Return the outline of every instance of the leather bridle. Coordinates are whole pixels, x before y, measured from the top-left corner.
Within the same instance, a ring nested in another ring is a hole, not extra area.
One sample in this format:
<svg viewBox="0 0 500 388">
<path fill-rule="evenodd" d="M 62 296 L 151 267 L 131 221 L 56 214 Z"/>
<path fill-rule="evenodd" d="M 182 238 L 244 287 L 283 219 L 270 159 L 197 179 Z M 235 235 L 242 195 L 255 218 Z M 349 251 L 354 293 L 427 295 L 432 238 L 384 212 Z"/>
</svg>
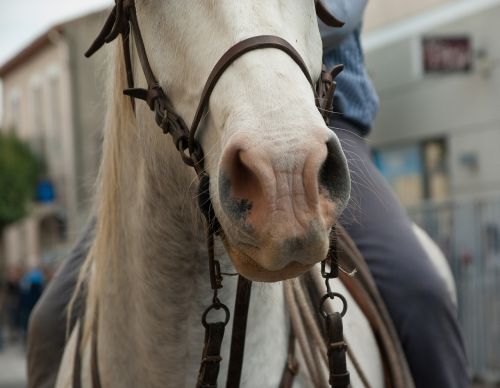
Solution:
<svg viewBox="0 0 500 388">
<path fill-rule="evenodd" d="M 268 48 L 280 50 L 287 54 L 300 68 L 312 88 L 316 100 L 316 104 L 327 124 L 331 109 L 336 85 L 334 79 L 342 70 L 342 64 L 329 71 L 323 66 L 321 76 L 317 83 L 313 82 L 306 65 L 300 55 L 292 45 L 278 36 L 268 35 L 255 36 L 236 43 L 221 57 L 209 75 L 204 88 L 190 128 L 176 111 L 155 76 L 149 61 L 139 25 L 134 0 L 115 0 L 116 3 L 103 28 L 85 55 L 89 58 L 106 43 L 110 43 L 121 34 L 128 87 L 123 93 L 130 97 L 132 105 L 135 111 L 135 99 L 144 100 L 154 113 L 156 123 L 166 134 L 170 134 L 174 144 L 185 164 L 194 168 L 199 178 L 199 205 L 207 221 L 207 243 L 209 260 L 210 280 L 213 293 L 212 303 L 203 314 L 202 321 L 205 331 L 205 344 L 198 379 L 197 388 L 216 388 L 221 359 L 220 352 L 225 328 L 230 318 L 229 310 L 219 299 L 217 293 L 222 286 L 222 276 L 219 263 L 214 257 L 214 234 L 224 239 L 224 233 L 214 213 L 209 196 L 209 177 L 204 168 L 204 159 L 202 147 L 196 139 L 196 134 L 209 103 L 210 97 L 218 81 L 227 68 L 237 59 L 251 51 Z M 335 244 L 333 243 L 322 267 L 322 274 L 326 281 L 327 293 L 321 300 L 320 309 L 326 319 L 326 327 L 329 334 L 328 339 L 330 366 L 330 383 L 332 387 L 340 388 L 349 386 L 349 374 L 346 369 L 345 360 L 345 344 L 342 339 L 342 325 L 340 320 L 344 313 L 327 314 L 323 309 L 323 303 L 328 298 L 340 297 L 331 291 L 328 280 L 338 276 Z M 246 324 L 250 296 L 251 282 L 243 277 L 239 276 L 228 373 L 227 387 L 238 388 L 242 369 Z M 139 61 L 147 83 L 147 88 L 136 88 L 134 84 L 130 40 L 132 36 Z M 97 359 L 97 325 L 94 321 L 92 348 L 92 380 L 94 388 L 101 388 Z M 344 25 L 332 15 L 322 0 L 314 0 L 318 16 L 325 24 L 335 27 Z M 290 387 L 296 371 L 293 367 L 293 337 L 290 341 L 288 366 L 284 372 L 281 387 Z M 80 388 L 80 344 L 78 340 L 73 377 L 73 388 Z M 225 314 L 224 321 L 208 322 L 208 315 L 213 310 L 223 310 Z M 325 266 L 325 261 L 331 266 L 329 272 Z"/>
</svg>

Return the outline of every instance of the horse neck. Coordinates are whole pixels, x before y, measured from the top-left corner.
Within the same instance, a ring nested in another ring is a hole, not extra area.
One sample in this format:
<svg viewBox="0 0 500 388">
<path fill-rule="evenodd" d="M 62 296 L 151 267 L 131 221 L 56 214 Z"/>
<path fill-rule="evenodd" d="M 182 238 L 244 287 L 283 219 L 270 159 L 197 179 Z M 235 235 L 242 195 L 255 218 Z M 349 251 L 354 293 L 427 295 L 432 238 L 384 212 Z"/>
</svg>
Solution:
<svg viewBox="0 0 500 388">
<path fill-rule="evenodd" d="M 203 344 L 204 332 L 200 320 L 204 310 L 210 303 L 211 293 L 203 228 L 193 204 L 185 200 L 196 195 L 187 188 L 157 186 L 158 180 L 139 159 L 128 165 L 135 170 L 127 171 L 136 183 L 121 182 L 120 198 L 116 205 L 117 213 L 115 229 L 118 243 L 106 258 L 106 266 L 98 268 L 102 275 L 98 286 L 99 328 L 99 355 L 102 378 L 104 386 L 194 387 Z M 255 386 L 255 379 L 261 379 L 263 385 L 274 379 L 277 385 L 285 361 L 287 329 L 280 285 L 255 286 L 247 333 L 248 339 L 247 350 L 253 357 L 246 357 L 244 375 L 248 376 L 248 386 Z M 230 307 L 232 317 L 236 288 L 236 278 L 226 277 L 219 298 Z M 231 323 L 227 329 L 222 351 L 224 362 L 220 373 L 222 382 L 226 374 L 231 328 Z M 217 255 L 225 271 L 235 271 L 218 243 Z M 256 353 L 267 356 L 255 360 Z M 175 170 L 182 171 L 187 168 L 180 165 Z"/>
<path fill-rule="evenodd" d="M 92 258 L 88 302 L 87 337 L 95 308 L 99 313 L 99 355 L 102 379 L 105 386 L 158 386 L 168 380 L 178 387 L 183 385 L 183 366 L 186 362 L 191 338 L 199 334 L 190 332 L 208 298 L 203 298 L 210 289 L 205 258 L 203 221 L 196 207 L 196 182 L 192 171 L 182 163 L 168 137 L 161 135 L 161 131 L 151 123 L 138 102 L 137 121 L 128 100 L 121 95 L 124 83 L 120 59 L 116 58 L 115 76 L 123 78 L 112 81 L 110 101 L 103 146 L 103 156 L 98 184 L 96 237 L 91 253 Z M 140 130 L 137 124 L 142 115 L 145 121 Z"/>
<path fill-rule="evenodd" d="M 135 117 L 128 100 L 120 94 L 126 82 L 120 54 L 117 50 L 107 121 L 98 189 L 96 237 L 86 267 L 90 272 L 87 307 L 86 338 L 91 334 L 91 322 L 97 309 L 99 313 L 98 349 L 100 374 L 105 386 L 120 386 L 177 387 L 194 385 L 201 355 L 204 331 L 200 321 L 203 311 L 210 303 L 211 296 L 203 220 L 197 207 L 196 177 L 191 169 L 183 165 L 175 148 L 154 124 L 151 113 L 146 109 L 138 109 Z M 247 332 L 249 339 L 246 350 L 250 353 L 258 352 L 266 357 L 253 358 L 246 363 L 243 375 L 256 376 L 266 385 L 270 379 L 278 380 L 286 355 L 286 331 L 284 306 L 281 286 L 263 286 L 254 292 Z M 227 277 L 219 297 L 233 310 L 236 287 L 236 279 Z M 215 252 L 225 270 L 235 271 L 219 245 Z M 226 360 L 221 369 L 221 376 L 225 375 L 229 350 L 228 333 L 221 353 Z M 143 121 L 141 130 L 136 126 L 137 121 Z"/>
</svg>

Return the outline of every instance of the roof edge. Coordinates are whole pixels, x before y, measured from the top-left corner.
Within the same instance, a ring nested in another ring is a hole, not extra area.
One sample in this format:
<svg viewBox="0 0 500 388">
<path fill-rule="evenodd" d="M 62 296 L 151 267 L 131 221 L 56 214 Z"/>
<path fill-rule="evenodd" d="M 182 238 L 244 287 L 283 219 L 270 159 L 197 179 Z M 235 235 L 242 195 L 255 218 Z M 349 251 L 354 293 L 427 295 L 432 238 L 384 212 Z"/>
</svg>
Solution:
<svg viewBox="0 0 500 388">
<path fill-rule="evenodd" d="M 0 78 L 4 78 L 6 76 L 14 70 L 21 64 L 28 60 L 34 56 L 40 51 L 53 43 L 53 34 L 61 34 L 63 31 L 62 26 L 59 25 L 51 28 L 41 35 L 36 38 L 30 43 L 22 49 L 10 59 L 0 67 Z"/>
<path fill-rule="evenodd" d="M 70 24 L 85 18 L 102 13 L 109 9 L 109 7 L 99 7 L 99 8 L 83 15 L 78 16 L 54 25 L 33 40 L 25 46 L 13 56 L 0 66 L 0 78 L 3 78 L 13 71 L 20 65 L 34 56 L 40 51 L 46 47 L 54 43 L 54 34 L 60 35 L 64 33 L 64 28 Z"/>
</svg>

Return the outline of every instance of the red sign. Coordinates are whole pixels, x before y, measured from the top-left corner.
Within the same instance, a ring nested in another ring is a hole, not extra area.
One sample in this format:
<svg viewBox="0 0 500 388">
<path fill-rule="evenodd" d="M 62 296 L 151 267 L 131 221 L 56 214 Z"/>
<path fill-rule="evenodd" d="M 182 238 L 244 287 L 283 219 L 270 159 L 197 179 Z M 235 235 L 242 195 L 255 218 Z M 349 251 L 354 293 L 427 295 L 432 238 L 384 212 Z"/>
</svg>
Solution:
<svg viewBox="0 0 500 388">
<path fill-rule="evenodd" d="M 443 73 L 468 72 L 472 70 L 473 66 L 473 52 L 470 38 L 466 37 L 425 37 L 422 42 L 423 50 L 424 73 Z"/>
</svg>

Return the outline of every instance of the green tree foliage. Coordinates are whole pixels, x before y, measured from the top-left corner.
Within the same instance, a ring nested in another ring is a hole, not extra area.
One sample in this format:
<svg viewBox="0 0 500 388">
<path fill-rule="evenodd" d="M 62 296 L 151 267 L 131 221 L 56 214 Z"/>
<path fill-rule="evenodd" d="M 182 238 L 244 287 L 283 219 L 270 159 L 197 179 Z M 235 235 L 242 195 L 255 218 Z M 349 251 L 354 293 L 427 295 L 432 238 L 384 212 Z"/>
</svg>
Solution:
<svg viewBox="0 0 500 388">
<path fill-rule="evenodd" d="M 33 199 L 35 191 L 37 178 L 40 171 L 40 164 L 37 158 L 28 145 L 21 141 L 12 133 L 4 133 L 0 130 L 0 231 L 7 225 L 20 219 L 26 214 L 28 204 Z"/>
</svg>

